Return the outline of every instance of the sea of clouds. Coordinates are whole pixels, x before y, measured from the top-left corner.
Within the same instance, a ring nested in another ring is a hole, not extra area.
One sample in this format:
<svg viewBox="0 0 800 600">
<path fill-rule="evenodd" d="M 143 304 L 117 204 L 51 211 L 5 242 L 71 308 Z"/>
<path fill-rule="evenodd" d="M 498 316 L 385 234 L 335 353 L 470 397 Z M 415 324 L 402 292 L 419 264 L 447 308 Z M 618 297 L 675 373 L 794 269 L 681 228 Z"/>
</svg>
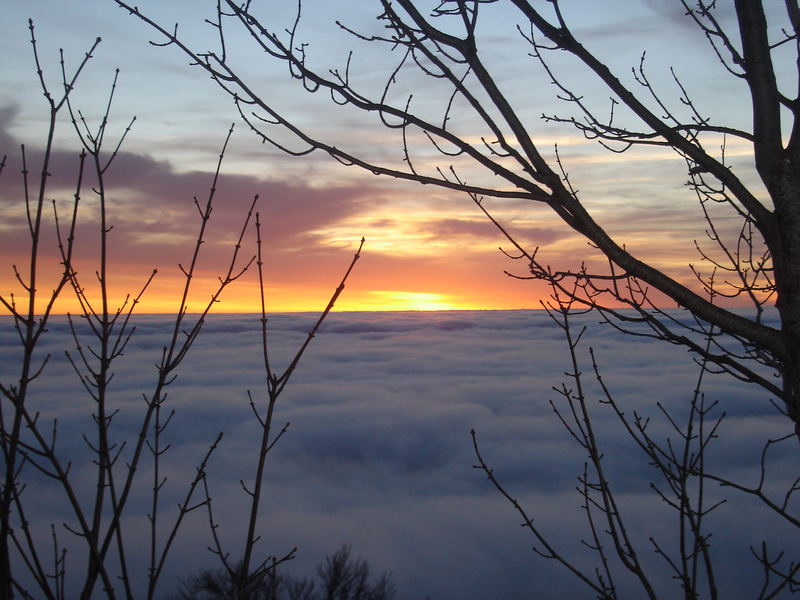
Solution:
<svg viewBox="0 0 800 600">
<path fill-rule="evenodd" d="M 278 555 L 299 548 L 287 571 L 310 576 L 321 559 L 345 542 L 377 572 L 392 570 L 400 600 L 461 600 L 595 597 L 560 566 L 533 553 L 537 541 L 520 524 L 522 519 L 477 468 L 469 430 L 476 429 L 482 454 L 504 486 L 564 554 L 591 571 L 595 566 L 582 540 L 588 537 L 581 499 L 575 489 L 587 457 L 557 419 L 549 401 L 564 407 L 553 387 L 568 381 L 569 357 L 563 333 L 543 311 L 449 311 L 444 312 L 332 313 L 311 345 L 277 406 L 276 428 L 292 423 L 269 456 L 258 551 Z M 225 435 L 208 468 L 213 504 L 224 542 L 233 557 L 239 554 L 247 507 L 240 481 L 252 479 L 260 433 L 248 402 L 247 390 L 263 406 L 264 377 L 259 318 L 253 315 L 212 315 L 169 389 L 167 408 L 176 412 L 163 436 L 170 447 L 162 460 L 165 520 L 169 520 L 199 461 L 219 431 Z M 657 402 L 682 420 L 697 382 L 699 368 L 685 349 L 621 334 L 590 315 L 576 318 L 576 331 L 588 326 L 578 349 L 596 432 L 619 504 L 653 579 L 681 593 L 648 539 L 651 535 L 670 551 L 677 547 L 677 516 L 651 492 L 650 483 L 661 483 L 607 405 L 603 405 L 587 351 L 592 347 L 607 385 L 629 416 L 635 411 L 652 419 L 652 431 L 663 439 L 670 430 Z M 755 597 L 761 579 L 750 549 L 770 539 L 774 550 L 798 557 L 800 542 L 795 531 L 735 491 L 708 485 L 708 500 L 729 500 L 707 518 L 723 598 Z M 791 429 L 760 390 L 723 375 L 705 378 L 706 402 L 718 401 L 726 416 L 707 457 L 711 469 L 756 485 L 758 457 L 765 439 L 787 434 Z M 92 435 L 92 407 L 63 352 L 73 347 L 65 317 L 56 317 L 39 348 L 52 355 L 43 375 L 36 380 L 30 401 L 46 424 L 58 418 L 58 448 L 74 461 L 71 476 L 88 497 L 94 481 L 82 434 Z M 167 342 L 170 316 L 140 316 L 125 355 L 118 359 L 112 384 L 114 442 L 131 444 L 163 345 Z M 166 598 L 180 578 L 213 563 L 207 515 L 198 510 L 186 521 L 164 575 L 163 594 Z M 285 368 L 313 325 L 316 314 L 277 314 L 269 319 L 270 353 L 276 370 Z M 71 537 L 60 525 L 72 520 L 57 489 L 33 478 L 28 494 L 31 520 L 44 537 L 51 522 L 58 526 L 63 544 Z M 144 573 L 150 466 L 142 470 L 126 522 L 134 565 Z M 768 487 L 797 477 L 797 441 L 778 446 L 771 454 Z M 13 382 L 21 355 L 10 320 L 4 319 L 0 333 L 0 378 Z M 620 572 L 619 585 L 633 597 L 642 596 L 632 579 Z M 80 565 L 81 554 L 73 551 L 67 560 Z"/>
</svg>

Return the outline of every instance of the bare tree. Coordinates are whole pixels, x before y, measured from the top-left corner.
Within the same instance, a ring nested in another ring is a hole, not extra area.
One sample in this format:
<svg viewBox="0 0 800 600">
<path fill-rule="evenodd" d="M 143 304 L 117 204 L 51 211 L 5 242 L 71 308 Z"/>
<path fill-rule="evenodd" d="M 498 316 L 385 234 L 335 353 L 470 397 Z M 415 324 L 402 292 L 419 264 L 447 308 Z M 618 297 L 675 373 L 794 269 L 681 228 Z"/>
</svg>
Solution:
<svg viewBox="0 0 800 600">
<path fill-rule="evenodd" d="M 675 0 L 687 19 L 708 42 L 710 55 L 742 90 L 717 101 L 745 105 L 752 118 L 748 126 L 712 118 L 674 69 L 665 75 L 675 91 L 669 94 L 654 80 L 643 55 L 631 58 L 632 78 L 611 70 L 570 22 L 568 3 L 557 0 L 375 0 L 378 27 L 355 27 L 336 21 L 362 51 L 333 66 L 322 61 L 313 40 L 303 39 L 303 1 L 288 28 L 277 22 L 266 0 L 218 0 L 208 21 L 211 33 L 206 44 L 183 36 L 180 26 L 161 24 L 125 0 L 113 1 L 161 33 L 155 44 L 176 47 L 229 94 L 243 120 L 260 139 L 294 156 L 320 151 L 342 163 L 375 174 L 465 193 L 513 246 L 509 257 L 526 263 L 523 278 L 549 283 L 553 293 L 548 307 L 565 334 L 571 367 L 553 408 L 570 436 L 585 451 L 586 465 L 577 483 L 587 527 L 582 546 L 597 559 L 589 567 L 565 550 L 557 532 L 551 532 L 507 490 L 482 455 L 475 437 L 476 464 L 516 509 L 536 541 L 536 552 L 568 569 L 599 598 L 625 597 L 624 578 L 632 579 L 640 597 L 676 597 L 675 589 L 658 585 L 664 567 L 684 598 L 720 597 L 709 517 L 730 494 L 745 502 L 750 512 L 775 516 L 794 532 L 797 525 L 797 475 L 790 475 L 783 490 L 770 488 L 769 466 L 779 444 L 796 444 L 800 428 L 800 102 L 797 90 L 800 14 L 798 1 L 735 0 L 727 5 L 709 0 Z M 685 175 L 664 184 L 693 193 L 708 239 L 684 239 L 684 246 L 697 248 L 703 266 L 690 266 L 686 278 L 638 255 L 602 225 L 578 190 L 580 175 L 540 134 L 539 120 L 531 117 L 530 96 L 515 96 L 505 64 L 491 59 L 499 21 L 518 38 L 533 63 L 518 77 L 540 76 L 538 90 L 553 89 L 569 112 L 541 115 L 546 123 L 569 126 L 614 154 L 651 148 L 672 150 Z M 575 313 L 595 309 L 615 328 L 689 348 L 699 360 L 698 383 L 685 407 L 657 407 L 670 434 L 665 437 L 641 413 L 627 414 L 604 381 L 594 355 L 591 364 L 605 404 L 654 470 L 653 492 L 676 517 L 671 539 L 657 539 L 633 530 L 609 470 L 577 350 L 580 336 L 570 323 Z M 702 394 L 701 383 L 709 373 L 721 371 L 762 388 L 786 417 L 794 432 L 785 438 L 769 439 L 752 465 L 754 480 L 736 479 L 709 466 L 724 414 Z M 252 73 L 255 56 L 284 65 L 299 91 L 328 97 L 347 116 L 397 135 L 394 158 L 381 146 L 359 146 L 340 131 L 326 138 L 328 114 L 315 121 L 286 109 Z M 548 208 L 589 243 L 585 262 L 550 266 L 539 251 L 516 238 L 492 207 L 521 200 Z M 797 555 L 767 542 L 751 549 L 763 578 L 754 597 L 771 598 L 795 592 L 799 585 Z M 733 164 L 727 149 L 746 146 L 755 166 L 750 170 Z M 583 96 L 584 83 L 604 89 L 601 99 Z M 383 72 L 382 85 L 371 87 L 365 70 Z M 671 302 L 688 311 L 689 318 L 662 308 Z M 747 306 L 747 312 L 723 307 L 721 299 Z M 606 269 L 597 267 L 596 255 L 605 258 Z"/>
<path fill-rule="evenodd" d="M 678 0 L 687 17 L 707 39 L 722 68 L 745 85 L 741 98 L 723 100 L 751 103 L 752 127 L 742 128 L 710 119 L 673 71 L 676 94 L 668 97 L 650 82 L 643 55 L 633 68 L 634 82 L 626 85 L 573 31 L 558 0 L 443 0 L 436 2 L 375 0 L 379 28 L 363 33 L 336 22 L 359 42 L 393 51 L 384 68 L 384 85 L 375 90 L 363 84 L 353 66 L 358 56 L 338 68 L 319 64 L 312 44 L 301 39 L 301 1 L 295 21 L 287 30 L 273 22 L 268 2 L 220 0 L 207 22 L 213 33 L 205 47 L 182 37 L 180 27 L 157 23 L 126 0 L 114 0 L 119 6 L 149 24 L 164 37 L 152 43 L 177 47 L 229 94 L 242 117 L 258 137 L 295 156 L 321 150 L 338 161 L 376 174 L 464 192 L 492 219 L 483 199 L 527 200 L 552 209 L 568 227 L 586 238 L 607 260 L 607 270 L 571 265 L 551 268 L 537 257 L 537 251 L 511 238 L 518 259 L 527 262 L 528 278 L 552 282 L 580 305 L 595 308 L 618 326 L 634 321 L 647 323 L 654 338 L 685 346 L 705 361 L 743 381 L 755 383 L 777 400 L 800 433 L 800 118 L 800 103 L 795 86 L 800 9 L 796 0 L 768 3 L 757 0 L 735 0 L 735 24 L 726 28 L 717 2 Z M 552 158 L 547 142 L 539 142 L 526 108 L 509 90 L 496 62 L 485 60 L 493 38 L 487 28 L 493 10 L 502 10 L 502 19 L 519 36 L 542 74 L 541 89 L 552 85 L 573 114 L 544 116 L 544 121 L 570 124 L 585 136 L 619 154 L 638 146 L 668 147 L 685 166 L 689 184 L 708 223 L 709 244 L 698 247 L 709 269 L 694 269 L 694 286 L 637 256 L 599 224 L 577 192 L 557 152 Z M 363 113 L 363 123 L 381 125 L 399 134 L 395 161 L 374 149 L 353 148 L 344 135 L 331 140 L 299 115 L 284 113 L 251 75 L 255 56 L 287 65 L 289 76 L 308 92 L 328 94 L 334 104 Z M 555 57 L 566 54 L 575 59 L 570 65 L 605 88 L 611 99 L 609 116 L 567 83 Z M 755 179 L 732 169 L 724 151 L 729 140 L 749 145 L 755 162 Z M 688 310 L 697 322 L 683 323 L 659 309 L 667 299 Z M 752 307 L 751 316 L 719 306 L 718 298 L 737 298 Z M 732 234 L 714 220 L 720 209 L 739 222 Z M 425 93 L 439 94 L 436 112 L 416 98 Z M 777 307 L 778 326 L 765 322 L 764 307 Z M 702 341 L 710 326 L 720 333 L 708 347 Z"/>
<path fill-rule="evenodd" d="M 49 126 L 37 180 L 30 181 L 27 154 L 22 146 L 22 208 L 30 244 L 28 265 L 12 266 L 21 293 L 0 296 L 18 338 L 19 360 L 15 379 L 0 382 L 0 444 L 4 467 L 0 501 L 0 597 L 63 599 L 67 597 L 154 598 L 169 554 L 188 515 L 206 509 L 213 542 L 212 551 L 219 557 L 239 598 L 295 553 L 269 556 L 258 546 L 258 516 L 262 501 L 267 456 L 289 424 L 276 434 L 273 427 L 274 408 L 308 346 L 337 300 L 360 254 L 360 246 L 329 302 L 285 370 L 279 372 L 270 364 L 259 213 L 255 210 L 257 195 L 251 201 L 223 272 L 198 313 L 189 313 L 189 297 L 196 284 L 223 160 L 234 127 L 227 133 L 205 202 L 193 201 L 199 219 L 189 262 L 179 267 L 184 279 L 166 342 L 156 358 L 154 382 L 142 396 L 141 412 L 123 417 L 136 420 L 133 433 L 117 426 L 123 408 L 116 402 L 110 382 L 136 330 L 135 309 L 157 272 L 153 271 L 136 293 L 125 296 L 116 307 L 109 283 L 113 273 L 109 259 L 112 211 L 106 177 L 134 120 L 109 152 L 105 148 L 117 75 L 97 126 L 74 106 L 71 99 L 78 78 L 101 41 L 98 37 L 73 73 L 68 73 L 62 50 L 60 94 L 51 94 L 40 59 L 33 24 L 29 24 L 37 73 L 49 111 Z M 260 328 L 265 374 L 264 402 L 247 393 L 261 433 L 252 481 L 242 482 L 250 512 L 241 544 L 242 561 L 232 564 L 221 540 L 212 506 L 207 467 L 224 434 L 220 432 L 197 461 L 193 476 L 168 494 L 180 498 L 176 511 L 164 510 L 167 480 L 165 432 L 175 416 L 167 394 L 211 312 L 226 290 L 255 264 L 260 284 Z M 80 309 L 65 316 L 74 347 L 64 352 L 84 391 L 87 416 L 94 428 L 82 433 L 83 454 L 72 440 L 64 441 L 57 418 L 51 421 L 40 416 L 47 403 L 35 394 L 38 383 L 47 378 L 50 357 L 41 349 L 54 323 L 58 299 L 71 287 Z M 57 127 L 65 111 L 83 150 L 76 159 L 75 190 L 65 221 L 61 202 L 51 201 L 57 252 L 46 252 L 48 196 L 59 193 L 51 188 L 51 158 L 56 149 Z M 96 284 L 87 284 L 74 257 L 80 203 L 86 193 L 92 193 L 99 209 L 98 228 L 99 247 L 94 271 Z M 136 573 L 131 561 L 134 543 L 130 518 L 132 498 L 143 490 L 149 491 L 147 561 L 146 573 Z M 53 523 L 45 534 L 41 529 L 42 513 L 37 511 L 36 498 L 47 493 L 59 493 L 68 523 Z M 61 266 L 61 272 L 50 294 L 39 276 L 49 260 Z M 253 224 L 256 253 L 242 260 L 243 248 Z M 90 469 L 93 482 L 88 493 L 77 471 Z M 82 556 L 67 565 L 67 556 Z M 6 165 L 5 157 L 0 163 L 0 175 Z"/>
<path fill-rule="evenodd" d="M 534 553 L 559 565 L 591 591 L 593 597 L 609 600 L 628 597 L 659 598 L 722 598 L 732 575 L 725 562 L 745 547 L 720 549 L 713 523 L 717 510 L 728 510 L 746 516 L 748 522 L 763 524 L 777 518 L 789 535 L 783 541 L 764 533 L 764 538 L 749 547 L 756 568 L 740 581 L 737 595 L 762 600 L 790 596 L 800 591 L 800 567 L 793 544 L 786 546 L 800 528 L 799 504 L 800 478 L 793 469 L 786 473 L 774 456 L 783 451 L 792 455 L 796 439 L 794 432 L 765 441 L 758 457 L 732 471 L 721 466 L 715 442 L 730 434 L 725 428 L 725 413 L 719 400 L 706 395 L 703 384 L 710 373 L 708 361 L 699 361 L 696 384 L 685 405 L 666 405 L 653 390 L 656 406 L 627 406 L 616 398 L 600 369 L 602 358 L 589 346 L 588 361 L 584 358 L 581 319 L 590 309 L 580 307 L 573 294 L 564 293 L 553 283 L 553 295 L 542 305 L 565 336 L 569 378 L 554 389 L 558 398 L 550 403 L 558 420 L 585 457 L 575 485 L 585 526 L 578 549 L 537 515 L 538 506 L 524 506 L 495 471 L 479 445 L 476 430 L 471 430 L 476 465 L 519 515 L 523 527 L 534 537 Z M 632 460 L 650 470 L 648 524 L 635 524 L 634 509 L 648 494 L 637 486 L 634 503 L 622 490 L 629 486 L 611 466 L 607 441 L 627 437 Z M 616 435 L 598 416 L 605 410 L 611 411 L 623 435 Z M 673 526 L 660 529 L 652 525 L 664 519 Z M 715 331 L 709 329 L 706 345 L 714 344 Z M 588 379 L 597 382 L 593 389 Z"/>
</svg>

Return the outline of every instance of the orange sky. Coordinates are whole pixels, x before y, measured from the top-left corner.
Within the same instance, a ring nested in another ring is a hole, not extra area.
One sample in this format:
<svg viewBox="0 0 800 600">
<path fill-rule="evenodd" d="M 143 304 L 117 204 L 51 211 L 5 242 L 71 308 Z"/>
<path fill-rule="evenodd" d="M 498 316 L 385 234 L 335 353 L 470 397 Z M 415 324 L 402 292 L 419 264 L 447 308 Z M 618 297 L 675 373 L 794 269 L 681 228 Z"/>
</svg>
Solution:
<svg viewBox="0 0 800 600">
<path fill-rule="evenodd" d="M 96 34 L 106 38 L 79 82 L 74 100 L 93 125 L 102 115 L 114 66 L 122 68 L 106 147 L 110 150 L 133 114 L 137 121 L 108 174 L 110 234 L 109 281 L 113 307 L 138 290 L 154 267 L 159 273 L 141 301 L 139 312 L 175 311 L 183 280 L 179 266 L 189 259 L 199 220 L 191 198 L 206 199 L 224 134 L 236 116 L 228 99 L 176 54 L 147 44 L 152 34 L 107 2 L 89 13 L 64 9 L 60 3 L 35 4 L 13 3 L 2 27 L 1 51 L 19 59 L 0 65 L 6 86 L 0 91 L 0 155 L 8 154 L 8 164 L 0 179 L 0 295 L 22 297 L 12 264 L 24 274 L 29 250 L 18 147 L 25 142 L 32 174 L 36 172 L 44 138 L 47 113 L 31 59 L 26 17 L 36 21 L 45 76 L 52 90 L 59 88 L 58 47 L 65 47 L 73 65 Z M 342 166 L 318 152 L 298 160 L 260 143 L 239 123 L 226 153 L 213 216 L 190 301 L 190 311 L 201 310 L 214 288 L 252 197 L 257 193 L 264 229 L 269 311 L 310 311 L 323 309 L 351 259 L 362 235 L 366 240 L 361 259 L 336 307 L 341 310 L 534 309 L 548 293 L 541 283 L 512 279 L 504 270 L 524 277 L 527 267 L 497 250 L 510 246 L 466 197 L 450 191 L 377 177 Z M 525 52 L 512 59 L 504 56 L 501 68 L 510 70 L 509 88 L 532 105 L 519 114 L 528 119 L 544 152 L 552 154 L 555 143 L 582 200 L 620 243 L 688 284 L 693 284 L 688 262 L 699 263 L 693 240 L 705 243 L 705 226 L 692 193 L 685 186 L 685 162 L 667 150 L 638 148 L 621 155 L 608 152 L 565 127 L 542 127 L 540 114 L 563 109 L 553 98 L 513 76 L 513 69 L 528 68 Z M 600 263 L 599 257 L 546 209 L 531 202 L 486 200 L 486 205 L 526 248 L 539 247 L 542 262 L 561 268 Z M 350 143 L 398 162 L 403 157 L 394 132 L 368 127 L 348 113 L 340 119 L 329 118 L 301 91 L 288 89 L 283 72 L 269 91 L 310 119 L 319 117 L 322 130 L 330 124 L 333 142 Z M 685 57 L 692 69 L 682 73 L 698 92 L 732 84 L 696 32 L 667 10 L 659 27 L 674 27 L 674 35 L 658 37 L 683 43 L 655 49 L 679 64 Z M 83 187 L 75 262 L 83 286 L 95 293 L 98 239 L 98 210 L 89 179 Z M 587 38 L 620 73 L 626 73 L 652 39 L 646 27 L 631 29 L 626 48 L 601 25 L 606 16 L 585 11 L 574 17 L 598 24 Z M 63 219 L 74 193 L 78 143 L 64 117 L 58 132 L 47 197 L 56 199 Z M 217 312 L 257 311 L 259 307 L 257 280 L 253 269 L 223 293 Z M 42 243 L 39 292 L 45 295 L 58 278 L 59 264 L 50 207 Z M 747 148 L 727 145 L 726 160 L 741 172 L 752 167 Z M 167 21 L 184 4 L 144 1 Z M 76 310 L 74 295 L 67 289 L 58 303 L 58 311 Z M 246 233 L 242 255 L 247 259 L 255 252 L 254 231 Z M 375 17 L 352 10 L 347 16 L 371 28 Z M 648 2 L 634 5 L 643 20 L 660 8 Z M 735 114 L 733 102 L 719 108 L 723 117 L 747 115 L 747 107 Z M 422 150 L 416 166 L 432 169 L 432 156 Z M 494 34 L 513 37 L 498 20 Z M 346 46 L 330 45 L 328 51 L 346 56 Z M 671 81 L 661 55 L 655 66 Z"/>
<path fill-rule="evenodd" d="M 253 195 L 261 194 L 257 207 L 262 220 L 268 311 L 315 311 L 323 309 L 352 258 L 361 236 L 366 238 L 361 258 L 335 308 L 339 310 L 537 309 L 549 291 L 541 282 L 521 281 L 503 273 L 526 276 L 526 264 L 508 258 L 498 250 L 512 247 L 465 196 L 369 176 L 350 170 L 343 177 L 320 186 L 227 171 L 224 163 L 213 212 L 190 297 L 189 311 L 202 311 L 223 273 Z M 177 309 L 184 278 L 178 265 L 188 265 L 200 220 L 192 198 L 204 203 L 213 174 L 210 170 L 181 171 L 171 164 L 144 154 L 122 151 L 105 178 L 109 196 L 109 286 L 112 308 L 119 306 L 128 294 L 136 295 L 154 267 L 159 272 L 140 302 L 138 312 L 171 312 Z M 611 212 L 602 203 L 620 183 L 599 178 L 584 187 L 598 189 L 597 213 L 631 248 L 684 278 L 689 276 L 686 263 L 696 258 L 684 235 L 702 236 L 702 224 L 681 207 L 648 209 L 628 199 L 626 207 L 615 203 Z M 547 210 L 529 203 L 486 200 L 487 204 L 526 248 L 540 247 L 540 258 L 561 268 L 599 260 L 583 239 L 574 235 Z M 7 268 L 0 275 L 1 294 L 22 297 L 11 264 L 26 272 L 29 249 L 18 156 L 10 155 L 0 188 L 4 212 L 0 245 Z M 80 205 L 75 264 L 82 284 L 99 303 L 95 272 L 98 267 L 99 209 L 88 179 Z M 70 148 L 54 153 L 48 197 L 57 199 L 63 227 L 74 191 L 76 156 Z M 248 312 L 260 309 L 255 266 L 225 290 L 215 312 Z M 52 210 L 48 204 L 42 246 L 39 289 L 43 294 L 54 286 L 60 272 Z M 671 157 L 642 155 L 641 161 L 627 160 L 626 173 L 640 173 L 624 182 L 628 189 L 646 188 L 675 163 Z M 13 133 L 14 111 L 0 112 L 0 134 L 13 146 L 19 141 Z M 256 251 L 254 227 L 246 232 L 240 258 L 246 262 Z M 66 289 L 57 305 L 58 313 L 78 309 L 74 294 Z M 37 171 L 39 146 L 28 142 L 29 161 Z M 232 142 L 233 149 L 248 140 L 241 135 Z"/>
</svg>

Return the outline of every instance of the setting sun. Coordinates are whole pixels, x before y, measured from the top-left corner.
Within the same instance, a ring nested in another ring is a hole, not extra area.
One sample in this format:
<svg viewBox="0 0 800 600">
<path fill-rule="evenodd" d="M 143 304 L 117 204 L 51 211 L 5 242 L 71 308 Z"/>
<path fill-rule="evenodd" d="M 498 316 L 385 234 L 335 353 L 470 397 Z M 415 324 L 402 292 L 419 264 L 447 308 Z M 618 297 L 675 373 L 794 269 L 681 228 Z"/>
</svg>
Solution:
<svg viewBox="0 0 800 600">
<path fill-rule="evenodd" d="M 462 306 L 451 300 L 449 296 L 434 293 L 402 291 L 376 291 L 369 291 L 368 296 L 372 298 L 375 306 L 380 306 L 380 310 L 395 310 L 404 311 L 409 310 L 422 311 L 467 309 L 471 307 Z"/>
</svg>

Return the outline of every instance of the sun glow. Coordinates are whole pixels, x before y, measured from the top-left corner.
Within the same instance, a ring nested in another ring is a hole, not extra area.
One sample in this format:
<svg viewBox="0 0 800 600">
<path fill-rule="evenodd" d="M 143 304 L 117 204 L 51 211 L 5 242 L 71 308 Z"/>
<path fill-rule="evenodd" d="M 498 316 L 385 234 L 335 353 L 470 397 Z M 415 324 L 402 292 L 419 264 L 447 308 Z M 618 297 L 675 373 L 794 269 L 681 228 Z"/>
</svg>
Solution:
<svg viewBox="0 0 800 600">
<path fill-rule="evenodd" d="M 454 301 L 450 296 L 435 293 L 385 290 L 373 290 L 368 292 L 368 296 L 362 304 L 370 304 L 370 310 L 393 310 L 402 311 L 409 310 L 418 311 L 451 310 L 467 309 L 471 307 L 463 306 Z"/>
</svg>

